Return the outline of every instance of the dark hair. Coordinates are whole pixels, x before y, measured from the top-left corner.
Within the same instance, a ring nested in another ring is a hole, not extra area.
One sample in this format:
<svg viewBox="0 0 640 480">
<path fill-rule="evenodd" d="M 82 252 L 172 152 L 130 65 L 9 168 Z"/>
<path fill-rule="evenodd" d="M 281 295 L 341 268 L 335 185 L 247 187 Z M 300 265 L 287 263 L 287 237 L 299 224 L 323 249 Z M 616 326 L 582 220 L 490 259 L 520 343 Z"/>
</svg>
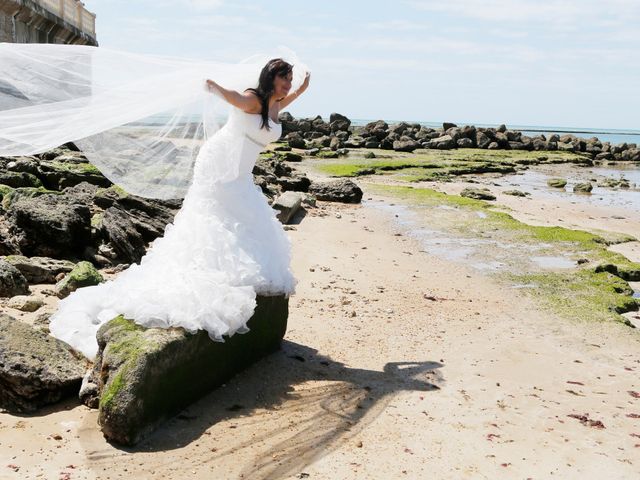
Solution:
<svg viewBox="0 0 640 480">
<path fill-rule="evenodd" d="M 280 58 L 276 58 L 269 61 L 263 68 L 260 74 L 257 88 L 250 88 L 246 90 L 254 92 L 260 101 L 261 105 L 262 128 L 270 129 L 269 124 L 269 99 L 274 91 L 274 80 L 276 76 L 285 77 L 292 71 L 293 66 L 287 62 Z"/>
</svg>

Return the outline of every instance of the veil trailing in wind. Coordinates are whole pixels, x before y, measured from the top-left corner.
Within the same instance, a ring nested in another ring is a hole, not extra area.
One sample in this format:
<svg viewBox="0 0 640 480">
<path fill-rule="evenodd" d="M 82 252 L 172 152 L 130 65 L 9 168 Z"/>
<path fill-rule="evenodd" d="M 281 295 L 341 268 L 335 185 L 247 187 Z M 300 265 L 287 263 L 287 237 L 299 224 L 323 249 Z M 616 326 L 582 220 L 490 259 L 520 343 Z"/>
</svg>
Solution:
<svg viewBox="0 0 640 480">
<path fill-rule="evenodd" d="M 220 126 L 220 115 L 224 113 L 225 101 L 205 89 L 205 79 L 210 78 L 226 88 L 240 91 L 256 86 L 260 71 L 269 59 L 279 57 L 294 65 L 293 90 L 303 82 L 306 70 L 291 50 L 281 46 L 270 54 L 255 55 L 237 64 L 223 63 L 173 57 L 131 53 L 98 47 L 79 45 L 0 43 L 0 156 L 34 155 L 73 141 L 93 164 L 110 180 L 130 193 L 149 198 L 183 198 L 193 176 L 193 165 L 200 147 Z M 226 158 L 216 167 L 222 178 L 225 170 L 233 170 L 235 158 Z"/>
</svg>

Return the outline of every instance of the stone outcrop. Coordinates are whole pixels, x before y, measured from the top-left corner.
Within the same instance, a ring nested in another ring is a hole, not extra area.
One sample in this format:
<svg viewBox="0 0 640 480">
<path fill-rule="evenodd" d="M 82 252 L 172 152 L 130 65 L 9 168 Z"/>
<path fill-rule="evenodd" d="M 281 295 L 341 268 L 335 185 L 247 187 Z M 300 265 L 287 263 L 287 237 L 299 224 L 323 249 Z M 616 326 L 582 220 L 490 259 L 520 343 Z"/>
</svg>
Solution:
<svg viewBox="0 0 640 480">
<path fill-rule="evenodd" d="M 276 209 L 278 212 L 277 216 L 281 223 L 288 224 L 290 221 L 300 209 L 304 196 L 301 192 L 286 191 L 277 198 L 272 204 L 272 208 Z"/>
<path fill-rule="evenodd" d="M 47 257 L 28 257 L 20 255 L 5 256 L 5 260 L 19 270 L 29 283 L 35 284 L 40 283 L 55 283 L 59 274 L 65 274 L 71 271 L 76 266 L 73 262 L 66 260 L 60 260 Z"/>
<path fill-rule="evenodd" d="M 353 181 L 346 179 L 340 179 L 326 182 L 313 182 L 309 188 L 309 192 L 313 194 L 317 199 L 321 200 L 348 203 L 358 203 L 361 201 L 363 193 L 361 189 Z"/>
<path fill-rule="evenodd" d="M 224 343 L 212 341 L 204 330 L 192 335 L 181 329 L 143 328 L 120 316 L 108 322 L 100 328 L 97 335 L 99 350 L 91 375 L 84 380 L 81 398 L 87 405 L 99 407 L 99 422 L 105 436 L 111 441 L 125 445 L 132 445 L 151 432 L 162 422 L 257 360 L 278 349 L 286 330 L 288 311 L 288 299 L 283 296 L 259 297 L 254 315 L 248 322 L 249 332 L 226 337 Z"/>
<path fill-rule="evenodd" d="M 103 281 L 103 277 L 93 265 L 87 261 L 80 261 L 74 268 L 71 272 L 70 272 L 55 285 L 55 293 L 60 298 L 65 298 L 72 292 L 82 287 L 97 285 Z"/>
<path fill-rule="evenodd" d="M 363 148 L 378 148 L 403 152 L 411 152 L 417 149 L 436 149 L 443 150 L 467 148 L 543 151 L 564 151 L 584 154 L 585 163 L 592 160 L 640 161 L 640 150 L 636 144 L 626 144 L 613 145 L 608 142 L 601 142 L 596 136 L 586 139 L 570 134 L 560 136 L 540 134 L 530 137 L 517 130 L 510 130 L 504 125 L 494 128 L 486 127 L 464 126 L 460 127 L 453 123 L 445 122 L 441 128 L 434 128 L 415 123 L 402 122 L 390 125 L 381 119 L 362 126 L 353 126 L 344 115 L 333 113 L 327 123 L 320 117 L 296 119 L 286 111 L 279 116 L 283 126 L 283 139 L 291 148 L 306 149 L 308 155 L 319 156 L 330 156 L 331 152 L 346 148 L 356 149 Z"/>
<path fill-rule="evenodd" d="M 0 259 L 0 297 L 12 297 L 16 295 L 23 295 L 29 293 L 28 284 L 26 279 L 22 273 L 14 266 L 2 259 Z"/>
<path fill-rule="evenodd" d="M 45 405 L 57 402 L 63 398 L 77 394 L 82 377 L 87 367 L 86 361 L 72 351 L 68 345 L 5 314 L 0 314 L 0 408 L 13 412 L 32 412 Z"/>
</svg>

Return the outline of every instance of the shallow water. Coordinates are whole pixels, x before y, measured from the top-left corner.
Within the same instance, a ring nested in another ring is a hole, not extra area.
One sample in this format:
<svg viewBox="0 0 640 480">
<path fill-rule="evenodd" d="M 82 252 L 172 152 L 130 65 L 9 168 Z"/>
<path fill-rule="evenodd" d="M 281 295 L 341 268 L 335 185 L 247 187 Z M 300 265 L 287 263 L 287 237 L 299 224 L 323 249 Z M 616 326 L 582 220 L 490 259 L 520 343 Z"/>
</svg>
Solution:
<svg viewBox="0 0 640 480">
<path fill-rule="evenodd" d="M 559 271 L 576 267 L 576 261 L 557 251 L 558 247 L 547 243 L 524 243 L 508 241 L 506 233 L 497 232 L 495 237 L 479 237 L 470 232 L 468 237 L 456 230 L 456 225 L 465 223 L 468 219 L 473 218 L 475 222 L 482 222 L 487 217 L 487 213 L 460 209 L 447 205 L 415 207 L 399 204 L 390 204 L 383 202 L 362 201 L 366 206 L 383 210 L 394 215 L 396 223 L 404 229 L 409 235 L 418 240 L 425 252 L 445 260 L 460 263 L 484 273 L 511 272 L 520 273 L 524 272 Z"/>
<path fill-rule="evenodd" d="M 532 168 L 517 174 L 507 175 L 497 180 L 496 183 L 536 195 L 562 199 L 562 200 L 599 206 L 621 207 L 629 210 L 636 216 L 640 210 L 640 170 L 639 166 L 605 167 L 583 167 L 562 165 L 555 168 L 551 166 L 545 166 L 545 172 Z M 600 181 L 606 178 L 618 179 L 624 178 L 635 184 L 637 189 L 611 188 L 598 186 L 595 182 L 591 182 L 593 186 L 592 193 L 573 193 L 573 186 L 577 183 L 596 179 Z M 561 177 L 567 179 L 567 185 L 564 189 L 552 188 L 547 185 L 547 180 L 554 177 Z"/>
</svg>

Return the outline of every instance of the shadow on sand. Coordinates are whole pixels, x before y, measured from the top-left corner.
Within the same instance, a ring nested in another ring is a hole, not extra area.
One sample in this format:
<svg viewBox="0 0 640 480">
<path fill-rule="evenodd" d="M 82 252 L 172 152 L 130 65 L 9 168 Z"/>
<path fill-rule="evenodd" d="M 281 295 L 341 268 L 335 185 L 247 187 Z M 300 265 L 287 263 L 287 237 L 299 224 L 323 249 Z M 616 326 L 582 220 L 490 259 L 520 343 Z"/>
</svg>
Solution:
<svg viewBox="0 0 640 480">
<path fill-rule="evenodd" d="M 86 425 L 81 436 L 90 466 L 97 472 L 111 464 L 110 471 L 118 466 L 118 458 L 138 454 L 163 453 L 152 462 L 155 473 L 171 473 L 182 462 L 181 470 L 217 472 L 221 463 L 230 464 L 228 456 L 233 456 L 234 471 L 225 472 L 225 478 L 276 479 L 300 472 L 305 466 L 327 454 L 358 433 L 382 413 L 395 395 L 403 391 L 435 391 L 442 380 L 438 370 L 443 364 L 436 362 L 388 362 L 381 371 L 351 368 L 320 354 L 314 349 L 285 340 L 281 350 L 262 360 L 235 377 L 224 386 L 206 396 L 183 411 L 135 448 L 122 448 L 97 441 L 97 426 Z M 127 473 L 133 475 L 139 462 L 128 462 Z M 225 431 L 213 426 L 225 421 Z M 144 461 L 146 472 L 151 466 Z"/>
</svg>

